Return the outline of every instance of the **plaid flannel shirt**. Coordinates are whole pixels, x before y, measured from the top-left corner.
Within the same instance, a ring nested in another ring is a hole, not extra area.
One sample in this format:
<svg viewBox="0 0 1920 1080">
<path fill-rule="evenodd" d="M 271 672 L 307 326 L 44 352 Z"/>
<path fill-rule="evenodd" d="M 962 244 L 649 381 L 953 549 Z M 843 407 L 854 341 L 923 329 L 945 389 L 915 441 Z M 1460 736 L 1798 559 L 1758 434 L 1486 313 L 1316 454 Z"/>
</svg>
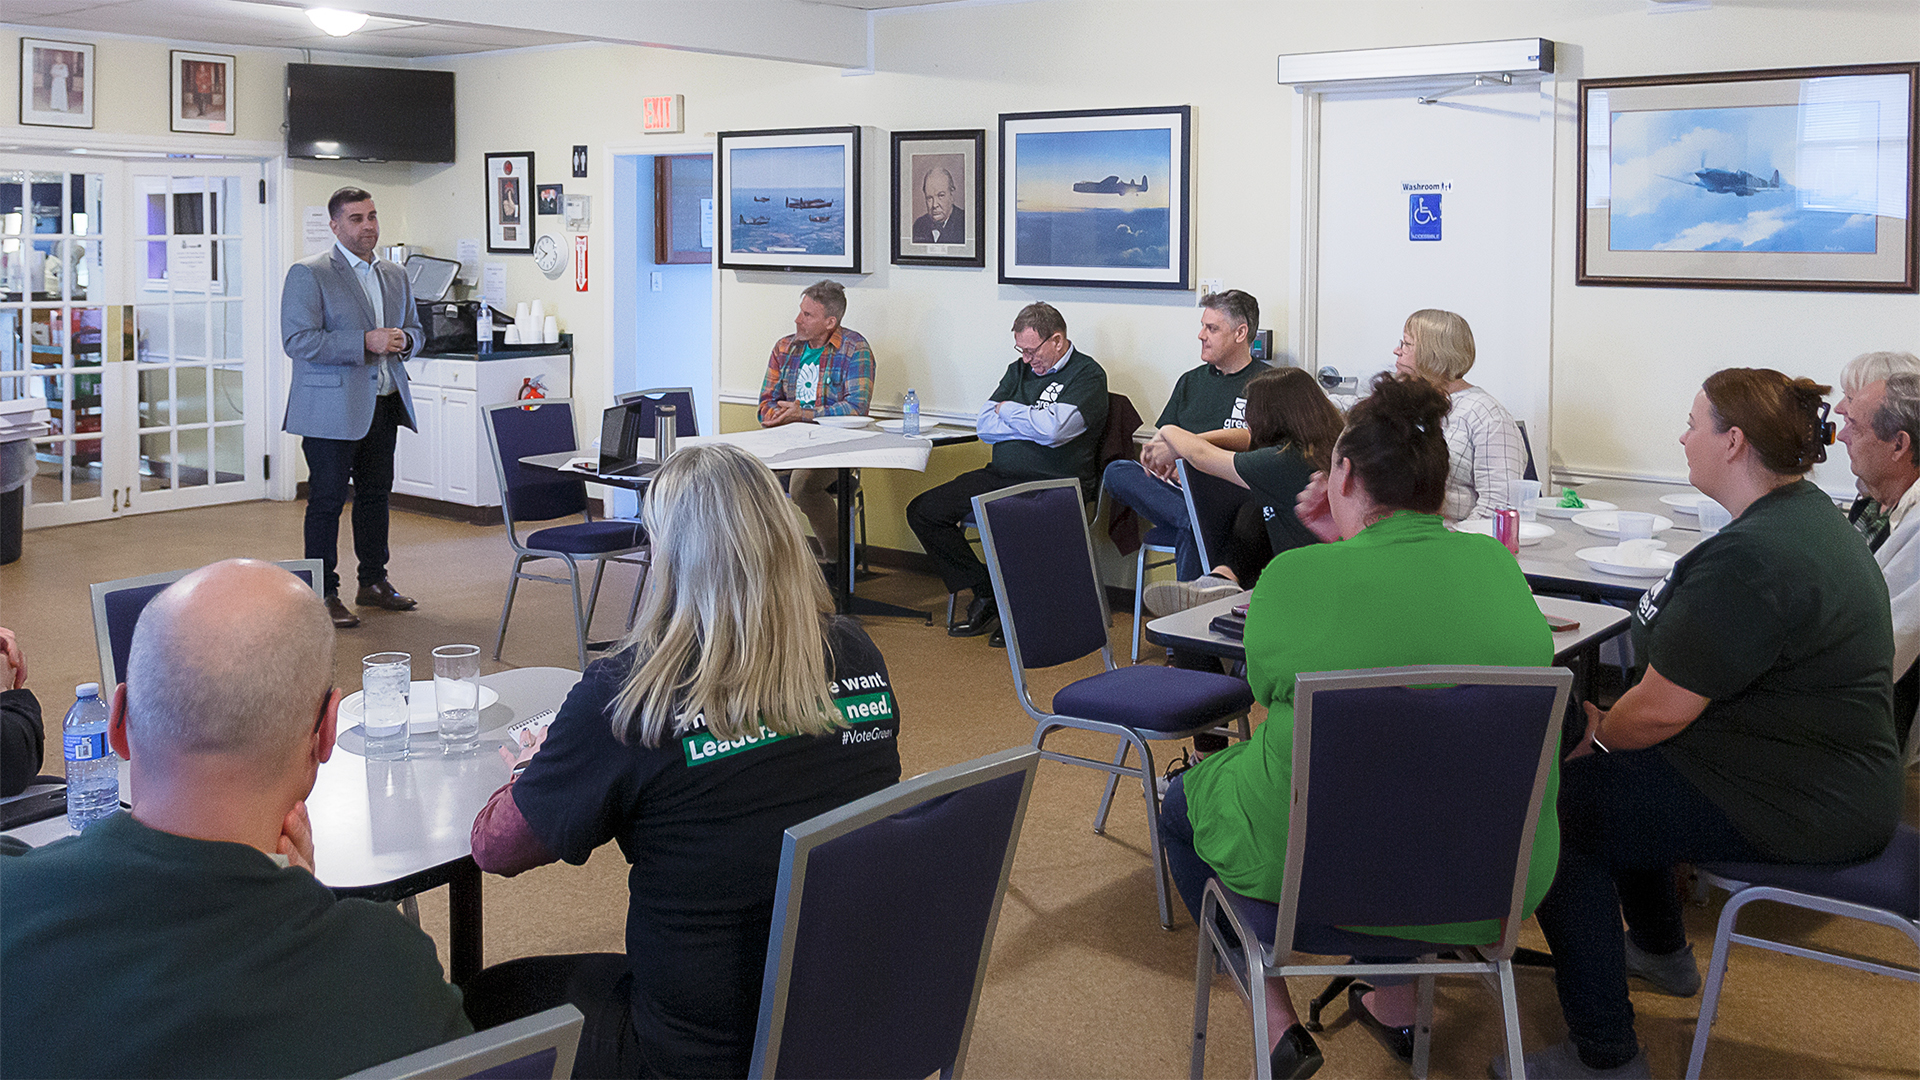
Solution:
<svg viewBox="0 0 1920 1080">
<path fill-rule="evenodd" d="M 820 359 L 820 378 L 814 410 L 817 415 L 867 415 L 872 386 L 874 360 L 866 339 L 857 332 L 838 326 L 829 336 Z M 771 353 L 759 398 L 758 415 L 763 424 L 770 419 L 774 405 L 783 400 L 795 400 L 803 354 L 809 345 L 797 335 L 788 335 L 777 342 Z"/>
</svg>

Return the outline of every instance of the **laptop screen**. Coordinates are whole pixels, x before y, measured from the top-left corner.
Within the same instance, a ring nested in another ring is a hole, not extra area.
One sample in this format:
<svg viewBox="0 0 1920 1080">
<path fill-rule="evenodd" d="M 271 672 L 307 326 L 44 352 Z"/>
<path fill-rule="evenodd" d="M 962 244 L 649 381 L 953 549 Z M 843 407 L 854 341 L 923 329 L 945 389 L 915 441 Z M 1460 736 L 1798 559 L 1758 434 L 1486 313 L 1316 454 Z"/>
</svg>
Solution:
<svg viewBox="0 0 1920 1080">
<path fill-rule="evenodd" d="M 609 407 L 604 410 L 600 444 L 600 473 L 605 476 L 616 470 L 636 464 L 638 460 L 637 451 L 642 419 L 639 402 Z"/>
</svg>

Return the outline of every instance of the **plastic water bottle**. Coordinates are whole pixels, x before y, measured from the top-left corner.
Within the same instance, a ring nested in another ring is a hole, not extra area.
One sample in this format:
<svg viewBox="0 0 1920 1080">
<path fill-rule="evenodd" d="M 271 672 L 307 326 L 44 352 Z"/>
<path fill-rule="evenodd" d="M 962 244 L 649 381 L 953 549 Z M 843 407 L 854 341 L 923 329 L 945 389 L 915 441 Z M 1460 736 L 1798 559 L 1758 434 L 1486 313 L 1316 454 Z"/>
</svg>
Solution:
<svg viewBox="0 0 1920 1080">
<path fill-rule="evenodd" d="M 906 393 L 903 405 L 902 433 L 908 436 L 918 436 L 921 429 L 919 400 L 915 391 L 910 387 Z"/>
<path fill-rule="evenodd" d="M 66 766 L 68 822 L 77 831 L 119 809 L 119 758 L 108 746 L 109 707 L 101 698 L 99 683 L 82 683 L 75 688 L 76 701 L 67 713 L 64 722 L 64 750 Z"/>
<path fill-rule="evenodd" d="M 490 354 L 493 350 L 493 326 L 492 311 L 490 303 L 483 301 L 476 315 L 476 335 L 477 353 L 482 354 Z"/>
</svg>

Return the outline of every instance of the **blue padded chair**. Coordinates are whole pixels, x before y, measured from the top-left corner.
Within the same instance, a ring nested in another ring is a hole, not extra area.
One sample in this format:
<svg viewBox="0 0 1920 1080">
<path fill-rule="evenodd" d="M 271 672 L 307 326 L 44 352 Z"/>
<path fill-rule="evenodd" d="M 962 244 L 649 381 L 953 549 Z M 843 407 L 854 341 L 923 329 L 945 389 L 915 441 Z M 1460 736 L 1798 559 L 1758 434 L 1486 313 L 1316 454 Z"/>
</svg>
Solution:
<svg viewBox="0 0 1920 1080">
<path fill-rule="evenodd" d="M 624 393 L 616 396 L 615 403 L 621 405 L 644 402 L 640 411 L 639 434 L 642 439 L 651 439 L 655 433 L 655 411 L 659 405 L 674 405 L 676 412 L 675 434 L 677 438 L 699 436 L 694 397 L 690 387 L 656 388 Z"/>
<path fill-rule="evenodd" d="M 103 687 L 107 696 L 111 696 L 112 689 L 123 679 L 138 618 L 150 601 L 167 587 L 196 568 L 188 568 L 90 585 L 91 604 Z M 323 566 L 319 559 L 282 560 L 275 563 L 313 587 L 316 593 L 323 595 Z"/>
<path fill-rule="evenodd" d="M 1252 693 L 1244 681 L 1219 674 L 1148 665 L 1116 666 L 1109 640 L 1110 613 L 1097 570 L 1077 479 L 1058 479 L 1022 484 L 972 498 L 1001 621 L 1017 697 L 1036 724 L 1033 745 L 1045 759 L 1103 770 L 1109 777 L 1094 820 L 1094 831 L 1102 834 L 1119 777 L 1128 775 L 1141 781 L 1148 818 L 1148 839 L 1162 926 L 1172 928 L 1167 870 L 1158 832 L 1159 799 L 1150 741 L 1183 739 L 1216 729 L 1245 738 Z M 1105 670 L 1062 687 L 1045 710 L 1035 704 L 1024 671 L 1076 661 L 1098 651 Z M 1111 761 L 1044 749 L 1047 737 L 1059 729 L 1078 729 L 1114 736 L 1119 742 Z M 1137 754 L 1137 764 L 1126 764 L 1130 748 Z"/>
<path fill-rule="evenodd" d="M 1503 1007 L 1509 1068 L 1515 1080 L 1525 1080 L 1511 961 L 1520 927 L 1537 818 L 1556 753 L 1573 673 L 1561 668 L 1419 666 L 1300 674 L 1296 683 L 1290 814 L 1280 903 L 1242 897 L 1212 877 L 1207 883 L 1200 921 L 1191 1071 L 1194 1080 L 1202 1075 L 1211 984 L 1217 955 L 1252 1013 L 1257 1077 L 1270 1077 L 1264 976 L 1412 974 L 1420 977 L 1412 1076 L 1424 1078 L 1430 1047 L 1434 975 L 1479 974 L 1495 985 Z M 1499 939 L 1468 947 L 1341 930 L 1346 926 L 1415 926 L 1501 919 Z M 1321 956 L 1406 957 L 1404 963 L 1289 963 L 1294 950 Z M 1459 960 L 1436 961 L 1442 953 L 1461 953 Z"/>
<path fill-rule="evenodd" d="M 589 512 L 585 483 L 581 478 L 521 464 L 521 457 L 575 450 L 575 438 L 571 402 L 566 399 L 548 399 L 533 403 L 512 402 L 484 407 L 485 426 L 498 480 L 508 540 L 515 556 L 495 642 L 494 659 L 499 659 L 518 582 L 523 579 L 571 585 L 579 666 L 585 670 L 588 629 L 606 564 L 611 560 L 638 564 L 644 580 L 648 547 L 640 522 L 624 519 L 594 520 Z M 564 578 L 525 571 L 524 564 L 537 559 L 563 560 L 568 576 Z M 581 514 L 582 521 L 539 529 L 522 540 L 518 533 L 525 523 L 549 521 Z M 580 562 L 592 561 L 595 566 L 591 590 L 583 609 L 580 591 Z"/>
<path fill-rule="evenodd" d="M 785 835 L 750 1076 L 916 1078 L 961 1076 L 993 936 L 1040 755 L 1024 746 L 925 774 L 789 828 Z"/>
<path fill-rule="evenodd" d="M 1710 1032 L 1716 1018 L 1730 944 L 1737 943 L 1920 983 L 1920 969 L 1896 966 L 1735 932 L 1738 914 L 1749 902 L 1768 901 L 1884 925 L 1902 932 L 1920 949 L 1920 832 L 1901 822 L 1891 843 L 1879 856 L 1858 863 L 1838 865 L 1795 865 L 1760 863 L 1704 863 L 1696 868 L 1707 883 L 1731 892 L 1719 919 L 1686 1075 L 1689 1080 L 1698 1080 Z"/>
<path fill-rule="evenodd" d="M 572 1004 L 565 1004 L 349 1075 L 348 1080 L 562 1080 L 571 1076 L 583 1021 L 583 1014 Z"/>
</svg>

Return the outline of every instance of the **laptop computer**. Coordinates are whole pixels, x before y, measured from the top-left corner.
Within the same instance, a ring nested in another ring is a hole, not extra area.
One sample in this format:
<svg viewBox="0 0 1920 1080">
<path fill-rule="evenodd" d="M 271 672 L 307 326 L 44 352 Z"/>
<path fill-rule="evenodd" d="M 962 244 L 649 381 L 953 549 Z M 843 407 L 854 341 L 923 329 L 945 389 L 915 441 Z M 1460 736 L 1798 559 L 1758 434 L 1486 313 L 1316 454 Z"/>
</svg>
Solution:
<svg viewBox="0 0 1920 1080">
<path fill-rule="evenodd" d="M 599 476 L 636 478 L 649 476 L 659 468 L 658 462 L 639 460 L 638 446 L 645 417 L 639 402 L 612 406 L 604 410 L 600 442 L 600 460 L 598 472 Z"/>
</svg>

